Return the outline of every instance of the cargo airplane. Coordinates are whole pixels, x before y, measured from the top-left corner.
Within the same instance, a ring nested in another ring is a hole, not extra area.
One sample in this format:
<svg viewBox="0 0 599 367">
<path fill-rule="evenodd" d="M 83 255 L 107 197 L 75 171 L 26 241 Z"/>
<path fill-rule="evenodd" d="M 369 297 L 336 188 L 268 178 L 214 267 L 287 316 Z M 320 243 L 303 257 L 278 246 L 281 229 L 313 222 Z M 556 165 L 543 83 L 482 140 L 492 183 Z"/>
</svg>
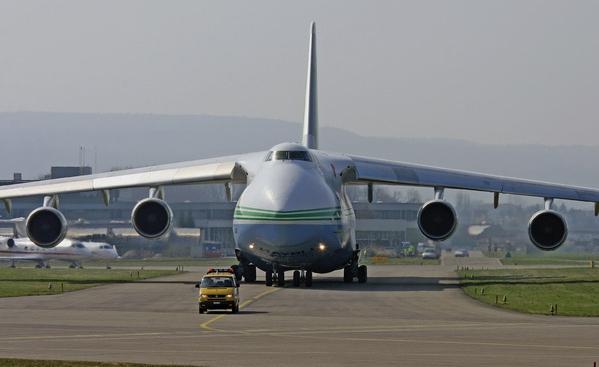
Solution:
<svg viewBox="0 0 599 367">
<path fill-rule="evenodd" d="M 533 244 L 543 250 L 555 250 L 566 240 L 568 226 L 562 215 L 553 209 L 554 198 L 595 203 L 595 215 L 599 210 L 599 189 L 564 185 L 407 163 L 319 150 L 317 92 L 316 33 L 312 22 L 310 33 L 302 143 L 282 143 L 264 151 L 91 175 L 0 187 L 0 197 L 9 211 L 12 198 L 37 195 L 44 198 L 40 206 L 28 215 L 26 223 L 27 236 L 38 246 L 48 248 L 55 246 L 64 238 L 68 223 L 59 209 L 59 194 L 97 190 L 103 194 L 104 202 L 109 205 L 109 190 L 130 187 L 147 187 L 150 195 L 133 206 L 131 217 L 132 226 L 143 237 L 158 238 L 170 231 L 173 215 L 165 197 L 164 186 L 178 184 L 221 183 L 230 199 L 232 182 L 247 184 L 236 204 L 232 228 L 236 245 L 236 253 L 239 263 L 235 268 L 237 275 L 250 282 L 256 280 L 256 267 L 266 272 L 266 285 L 285 285 L 285 272 L 293 271 L 293 286 L 311 286 L 313 272 L 324 273 L 344 269 L 344 282 L 367 282 L 367 267 L 360 264 L 360 247 L 356 241 L 354 209 L 346 191 L 348 185 L 364 185 L 368 191 L 368 199 L 372 201 L 374 184 L 430 187 L 434 197 L 423 205 L 417 216 L 417 223 L 423 235 L 434 241 L 443 241 L 452 235 L 458 223 L 454 207 L 444 199 L 444 189 L 458 189 L 488 192 L 492 194 L 494 207 L 498 205 L 501 194 L 527 195 L 542 198 L 545 207 L 530 218 L 528 233 Z"/>
</svg>

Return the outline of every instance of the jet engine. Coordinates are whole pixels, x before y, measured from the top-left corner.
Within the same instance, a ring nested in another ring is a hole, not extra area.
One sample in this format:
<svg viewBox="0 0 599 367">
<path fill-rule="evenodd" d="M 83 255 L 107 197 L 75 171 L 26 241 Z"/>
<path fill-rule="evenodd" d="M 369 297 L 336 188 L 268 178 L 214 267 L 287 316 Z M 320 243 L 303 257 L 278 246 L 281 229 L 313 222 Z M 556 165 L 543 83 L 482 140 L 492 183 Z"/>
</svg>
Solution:
<svg viewBox="0 0 599 367">
<path fill-rule="evenodd" d="M 53 207 L 45 206 L 33 210 L 26 219 L 26 232 L 31 241 L 37 245 L 44 248 L 51 248 L 56 246 L 65 238 L 67 231 L 67 222 L 63 214 L 58 210 Z"/>
<path fill-rule="evenodd" d="M 162 236 L 170 230 L 173 216 L 171 209 L 165 201 L 157 198 L 148 198 L 138 202 L 132 211 L 131 218 L 132 225 L 138 234 L 146 238 L 157 238 Z"/>
<path fill-rule="evenodd" d="M 530 239 L 535 246 L 540 249 L 546 251 L 554 250 L 560 246 L 566 240 L 568 231 L 566 221 L 559 213 L 552 210 L 542 210 L 535 213 L 531 218 L 529 222 L 528 231 Z"/>
<path fill-rule="evenodd" d="M 423 235 L 432 240 L 439 241 L 445 240 L 451 236 L 455 230 L 457 225 L 457 217 L 453 206 L 443 200 L 435 199 L 424 204 L 418 213 L 417 223 Z"/>
</svg>

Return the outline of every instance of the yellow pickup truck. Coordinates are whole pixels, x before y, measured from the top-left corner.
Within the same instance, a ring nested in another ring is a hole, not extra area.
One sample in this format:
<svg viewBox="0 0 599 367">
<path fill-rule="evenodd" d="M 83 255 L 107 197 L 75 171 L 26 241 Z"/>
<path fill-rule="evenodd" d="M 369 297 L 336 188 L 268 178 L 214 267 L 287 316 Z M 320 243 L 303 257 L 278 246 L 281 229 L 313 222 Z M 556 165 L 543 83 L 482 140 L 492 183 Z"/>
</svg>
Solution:
<svg viewBox="0 0 599 367">
<path fill-rule="evenodd" d="M 235 280 L 235 275 L 232 269 L 211 269 L 203 277 L 200 283 L 196 284 L 196 288 L 199 288 L 199 296 L 198 301 L 199 313 L 201 314 L 214 309 L 229 309 L 236 314 L 239 310 L 240 297 L 239 296 L 239 283 Z"/>
</svg>

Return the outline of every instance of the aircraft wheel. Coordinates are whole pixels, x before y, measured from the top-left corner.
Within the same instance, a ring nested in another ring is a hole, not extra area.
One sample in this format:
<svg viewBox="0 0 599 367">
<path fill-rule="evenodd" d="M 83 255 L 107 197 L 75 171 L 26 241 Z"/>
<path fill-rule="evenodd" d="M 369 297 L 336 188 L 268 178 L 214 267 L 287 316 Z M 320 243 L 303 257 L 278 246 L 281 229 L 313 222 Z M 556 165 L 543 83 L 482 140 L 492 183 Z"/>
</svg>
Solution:
<svg viewBox="0 0 599 367">
<path fill-rule="evenodd" d="M 312 287 L 312 272 L 310 271 L 306 271 L 305 278 L 305 286 L 308 287 Z"/>
<path fill-rule="evenodd" d="M 71 264 L 70 263 L 69 268 L 72 269 L 76 268 L 76 265 L 75 264 Z"/>
<path fill-rule="evenodd" d="M 230 268 L 232 269 L 235 275 L 236 282 L 237 281 L 241 281 L 242 277 L 242 275 L 239 269 L 239 266 L 237 265 L 232 265 Z"/>
<path fill-rule="evenodd" d="M 280 287 L 284 287 L 285 283 L 285 275 L 283 270 L 279 270 L 277 276 L 277 285 Z"/>
<path fill-rule="evenodd" d="M 366 283 L 367 281 L 367 267 L 366 265 L 362 265 L 358 267 L 358 282 L 361 283 Z"/>
<path fill-rule="evenodd" d="M 353 281 L 354 273 L 353 275 L 352 267 L 350 266 L 345 266 L 344 269 L 343 279 L 344 283 L 352 283 Z"/>
<path fill-rule="evenodd" d="M 297 270 L 296 269 L 293 273 L 293 286 L 295 287 L 299 287 L 300 285 L 300 272 Z"/>
<path fill-rule="evenodd" d="M 266 271 L 266 278 L 265 285 L 268 286 L 272 286 L 273 284 L 273 275 L 272 271 Z"/>
<path fill-rule="evenodd" d="M 255 282 L 256 280 L 256 266 L 254 265 L 247 265 L 246 270 L 244 273 L 244 278 L 245 282 Z"/>
</svg>

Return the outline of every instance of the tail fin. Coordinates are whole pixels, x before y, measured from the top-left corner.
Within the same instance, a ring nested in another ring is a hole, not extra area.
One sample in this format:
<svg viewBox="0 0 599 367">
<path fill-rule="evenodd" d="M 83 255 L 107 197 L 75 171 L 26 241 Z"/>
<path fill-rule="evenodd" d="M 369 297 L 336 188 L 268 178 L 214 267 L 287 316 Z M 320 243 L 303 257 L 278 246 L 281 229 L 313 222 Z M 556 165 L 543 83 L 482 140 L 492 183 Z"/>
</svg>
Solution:
<svg viewBox="0 0 599 367">
<path fill-rule="evenodd" d="M 305 107 L 303 133 L 303 137 L 302 144 L 308 148 L 314 149 L 318 149 L 318 120 L 317 97 L 317 70 L 316 47 L 316 38 L 315 23 L 311 22 L 311 29 L 309 47 L 309 54 L 306 86 Z"/>
<path fill-rule="evenodd" d="M 16 238 L 20 238 L 27 237 L 25 225 L 26 219 L 22 217 L 18 217 L 20 218 L 6 219 L 0 220 L 0 223 L 9 223 L 13 224 L 13 237 Z"/>
</svg>

